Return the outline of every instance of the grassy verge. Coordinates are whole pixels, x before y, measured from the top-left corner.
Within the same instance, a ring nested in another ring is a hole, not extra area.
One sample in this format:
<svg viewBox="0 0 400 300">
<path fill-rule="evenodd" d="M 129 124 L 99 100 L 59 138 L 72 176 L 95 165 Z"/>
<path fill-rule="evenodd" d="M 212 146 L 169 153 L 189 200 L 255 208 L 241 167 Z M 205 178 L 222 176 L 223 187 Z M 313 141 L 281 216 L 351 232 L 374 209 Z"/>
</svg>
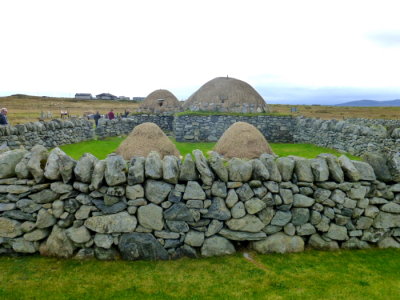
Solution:
<svg viewBox="0 0 400 300">
<path fill-rule="evenodd" d="M 101 140 L 86 141 L 80 143 L 61 146 L 60 148 L 75 159 L 79 159 L 83 153 L 88 152 L 100 159 L 104 159 L 109 154 L 113 152 L 119 145 L 123 141 L 125 137 L 112 137 Z M 282 156 L 294 155 L 309 158 L 313 158 L 322 153 L 331 153 L 340 157 L 341 153 L 331 149 L 308 144 L 282 144 L 272 143 L 270 144 L 275 154 Z M 205 154 L 213 149 L 215 143 L 191 143 L 177 142 L 173 139 L 171 139 L 178 149 L 183 157 L 184 156 L 196 149 L 201 150 Z M 353 155 L 347 154 L 350 159 L 360 160 L 359 158 Z"/>
<path fill-rule="evenodd" d="M 328 252 L 308 251 L 302 253 L 281 255 L 276 254 L 266 255 L 253 255 L 255 263 L 244 259 L 241 253 L 230 256 L 201 259 L 182 259 L 174 261 L 159 261 L 155 262 L 141 261 L 132 262 L 124 261 L 105 262 L 92 260 L 86 261 L 67 260 L 39 257 L 22 257 L 16 258 L 0 257 L 0 299 L 397 299 L 400 294 L 400 279 L 398 272 L 400 265 L 400 249 L 374 250 Z"/>
</svg>

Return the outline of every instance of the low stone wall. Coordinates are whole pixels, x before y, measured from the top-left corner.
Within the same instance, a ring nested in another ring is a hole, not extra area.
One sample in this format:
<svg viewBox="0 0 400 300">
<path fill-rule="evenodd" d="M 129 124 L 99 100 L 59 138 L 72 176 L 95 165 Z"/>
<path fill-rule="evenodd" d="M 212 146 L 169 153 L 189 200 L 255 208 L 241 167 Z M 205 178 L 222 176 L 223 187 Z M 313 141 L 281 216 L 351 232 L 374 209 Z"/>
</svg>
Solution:
<svg viewBox="0 0 400 300">
<path fill-rule="evenodd" d="M 400 148 L 400 122 L 395 120 L 378 120 L 352 119 L 343 121 L 335 120 L 324 120 L 308 118 L 296 118 L 293 135 L 295 143 L 308 143 L 344 151 L 358 156 L 368 152 L 381 152 L 383 153 L 392 151 L 397 152 Z"/>
<path fill-rule="evenodd" d="M 234 123 L 240 121 L 250 123 L 259 129 L 267 139 L 269 142 L 278 143 L 289 143 L 293 142 L 293 127 L 295 123 L 293 118 L 289 116 L 271 116 L 267 115 L 251 116 L 240 116 L 218 115 L 203 116 L 187 115 L 175 117 L 174 124 L 174 131 L 177 142 L 198 142 L 200 141 L 213 142 L 217 141 L 228 128 Z"/>
<path fill-rule="evenodd" d="M 331 155 L 321 155 L 316 159 L 278 158 L 265 154 L 258 159 L 246 161 L 235 158 L 226 163 L 213 152 L 208 160 L 197 149 L 182 162 L 175 157 L 167 156 L 162 161 L 155 151 L 147 157 L 135 157 L 128 163 L 116 154 L 99 161 L 90 154 L 85 154 L 77 162 L 56 147 L 50 153 L 38 144 L 30 152 L 21 149 L 9 151 L 0 155 L 0 253 L 40 254 L 49 256 L 86 258 L 91 257 L 106 260 L 121 258 L 129 260 L 144 259 L 171 259 L 185 256 L 194 257 L 233 254 L 239 244 L 248 243 L 256 252 L 298 252 L 307 247 L 319 249 L 355 249 L 373 247 L 400 247 L 400 154 L 391 159 L 388 166 L 389 178 L 384 182 L 376 179 L 375 171 L 380 172 L 381 165 L 375 169 L 365 162 L 353 161 L 344 156 L 337 158 Z"/>
<path fill-rule="evenodd" d="M 34 122 L 12 126 L 0 126 L 0 144 L 6 143 L 9 148 L 12 149 L 20 148 L 22 146 L 30 150 L 34 145 L 38 144 L 50 148 L 65 144 L 70 144 L 93 139 L 93 122 L 83 119 L 78 119 L 64 120 L 57 119 L 47 122 Z"/>
<path fill-rule="evenodd" d="M 133 115 L 127 118 L 116 119 L 112 120 L 102 119 L 99 120 L 99 125 L 96 129 L 96 133 L 98 137 L 102 138 L 111 136 L 126 135 L 130 133 L 134 127 L 143 123 L 147 122 L 151 122 L 157 124 L 163 131 L 168 132 L 173 131 L 173 123 L 174 117 L 173 115 L 163 114 L 158 115 L 154 114 L 136 114 L 138 115 Z"/>
</svg>

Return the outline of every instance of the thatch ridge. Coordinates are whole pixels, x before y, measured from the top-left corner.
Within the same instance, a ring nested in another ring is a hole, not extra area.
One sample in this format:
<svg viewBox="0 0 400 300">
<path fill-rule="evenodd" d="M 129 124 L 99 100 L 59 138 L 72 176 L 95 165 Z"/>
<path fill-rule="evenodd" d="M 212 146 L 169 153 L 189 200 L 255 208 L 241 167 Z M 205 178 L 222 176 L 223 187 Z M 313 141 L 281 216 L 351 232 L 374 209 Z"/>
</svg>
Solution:
<svg viewBox="0 0 400 300">
<path fill-rule="evenodd" d="M 140 112 L 163 113 L 161 112 L 176 112 L 181 111 L 181 104 L 175 96 L 169 91 L 164 89 L 160 89 L 154 91 L 147 96 L 143 101 L 138 110 Z"/>
<path fill-rule="evenodd" d="M 263 135 L 257 128 L 250 124 L 245 122 L 236 122 L 227 129 L 218 141 L 213 150 L 227 158 L 234 158 L 232 157 L 251 159 L 260 157 L 262 153 L 274 154 L 266 139 Z"/>
<path fill-rule="evenodd" d="M 185 101 L 184 106 L 185 109 L 194 110 L 228 111 L 233 112 L 263 112 L 268 111 L 266 103 L 259 93 L 251 86 L 247 83 L 238 79 L 226 77 L 218 77 L 209 81 L 203 85 Z"/>
<path fill-rule="evenodd" d="M 150 122 L 146 122 L 139 125 L 135 127 L 124 141 L 120 145 L 115 152 L 120 155 L 126 160 L 130 160 L 133 156 L 141 156 L 146 157 L 152 151 L 156 151 L 160 154 L 161 158 L 167 155 L 173 155 L 179 157 L 180 155 L 179 151 L 169 138 L 167 137 L 160 127 L 155 124 Z"/>
</svg>

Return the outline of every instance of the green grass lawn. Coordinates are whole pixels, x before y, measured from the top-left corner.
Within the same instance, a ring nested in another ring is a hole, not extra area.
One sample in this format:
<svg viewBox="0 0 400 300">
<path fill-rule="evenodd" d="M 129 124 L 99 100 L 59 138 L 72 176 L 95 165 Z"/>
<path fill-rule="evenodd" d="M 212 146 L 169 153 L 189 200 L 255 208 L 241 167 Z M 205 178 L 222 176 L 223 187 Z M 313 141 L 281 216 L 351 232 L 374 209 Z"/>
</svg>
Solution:
<svg viewBox="0 0 400 300">
<path fill-rule="evenodd" d="M 113 261 L 109 262 L 92 260 L 87 261 L 67 260 L 34 256 L 30 257 L 0 257 L 0 299 L 399 299 L 400 291 L 400 249 L 377 250 L 352 250 L 331 252 L 311 251 L 294 254 L 253 255 L 255 263 L 244 259 L 241 252 L 231 256 L 195 259 L 182 259 L 174 261 Z"/>
<path fill-rule="evenodd" d="M 79 159 L 83 153 L 88 152 L 92 153 L 95 156 L 100 159 L 106 158 L 108 154 L 112 153 L 119 145 L 123 141 L 125 137 L 111 137 L 101 140 L 86 141 L 79 143 L 61 146 L 60 148 L 69 155 L 75 159 Z M 308 158 L 313 158 L 322 153 L 331 153 L 339 156 L 342 154 L 332 149 L 317 146 L 309 144 L 287 144 L 271 143 L 270 145 L 275 153 L 280 156 L 284 156 L 293 155 Z M 215 143 L 190 143 L 176 142 L 175 140 L 171 139 L 178 149 L 183 157 L 184 156 L 196 149 L 202 150 L 205 155 L 214 147 Z M 358 157 L 347 154 L 349 158 L 359 160 Z"/>
</svg>

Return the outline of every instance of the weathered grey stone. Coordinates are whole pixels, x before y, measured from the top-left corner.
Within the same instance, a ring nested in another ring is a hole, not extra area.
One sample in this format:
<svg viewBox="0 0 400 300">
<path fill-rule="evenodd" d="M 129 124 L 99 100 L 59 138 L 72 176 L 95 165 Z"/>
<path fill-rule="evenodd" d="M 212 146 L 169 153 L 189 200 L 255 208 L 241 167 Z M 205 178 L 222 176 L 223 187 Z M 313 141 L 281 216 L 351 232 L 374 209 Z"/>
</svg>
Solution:
<svg viewBox="0 0 400 300">
<path fill-rule="evenodd" d="M 166 182 L 174 184 L 178 183 L 179 171 L 179 160 L 176 156 L 168 155 L 164 157 L 163 162 L 163 169 L 162 174 L 163 172 L 163 178 Z"/>
<path fill-rule="evenodd" d="M 360 180 L 363 180 L 372 181 L 376 180 L 376 177 L 373 169 L 368 163 L 360 161 L 352 161 L 353 164 L 359 172 L 360 174 Z"/>
<path fill-rule="evenodd" d="M 200 200 L 204 200 L 206 199 L 206 195 L 202 188 L 201 187 L 198 182 L 194 181 L 188 181 L 186 186 L 185 191 L 183 195 L 183 199 L 186 200 L 193 199 L 193 200 L 197 199 Z"/>
<path fill-rule="evenodd" d="M 279 194 L 280 195 L 282 200 L 284 204 L 292 204 L 293 202 L 293 195 L 292 190 L 288 189 L 282 189 L 284 188 L 280 189 Z"/>
<path fill-rule="evenodd" d="M 179 179 L 181 181 L 188 181 L 197 180 L 199 176 L 198 176 L 195 164 L 192 158 L 191 154 L 187 154 L 180 168 Z"/>
<path fill-rule="evenodd" d="M 60 174 L 64 183 L 68 183 L 72 178 L 76 164 L 77 163 L 74 159 L 69 156 L 65 154 L 60 153 L 59 155 L 58 164 Z"/>
<path fill-rule="evenodd" d="M 226 182 L 228 181 L 228 171 L 224 164 L 222 157 L 217 153 L 213 151 L 212 150 L 209 154 L 209 158 L 208 161 L 211 168 L 219 178 L 221 181 Z"/>
<path fill-rule="evenodd" d="M 296 207 L 306 207 L 304 208 L 311 207 L 315 202 L 316 201 L 312 198 L 300 194 L 296 194 L 294 195 L 294 199 L 293 206 Z"/>
<path fill-rule="evenodd" d="M 66 184 L 60 181 L 56 182 L 54 182 L 50 185 L 50 189 L 54 192 L 58 194 L 63 194 L 71 192 L 73 190 L 73 186 L 69 184 Z"/>
<path fill-rule="evenodd" d="M 325 159 L 328 165 L 330 176 L 333 180 L 340 183 L 344 181 L 344 173 L 340 165 L 339 161 L 337 157 L 331 154 L 322 154 L 318 156 L 324 159 Z"/>
<path fill-rule="evenodd" d="M 230 240 L 241 241 L 253 241 L 265 239 L 267 237 L 266 233 L 262 232 L 250 232 L 238 231 L 234 231 L 224 228 L 220 230 L 218 234 Z"/>
<path fill-rule="evenodd" d="M 226 198 L 227 196 L 227 190 L 226 183 L 224 182 L 218 181 L 214 181 L 214 182 L 211 189 L 211 194 L 214 196 L 222 198 Z"/>
<path fill-rule="evenodd" d="M 234 218 L 236 219 L 244 217 L 246 215 L 246 211 L 245 206 L 243 202 L 238 202 L 232 207 L 231 212 L 232 218 Z"/>
<path fill-rule="evenodd" d="M 14 210 L 16 208 L 16 204 L 14 203 L 0 203 L 0 213 L 5 211 Z"/>
<path fill-rule="evenodd" d="M 325 159 L 319 158 L 315 158 L 317 159 L 311 159 L 311 168 L 314 178 L 315 181 L 324 182 L 322 181 L 327 181 L 329 177 L 329 170 L 328 165 Z"/>
<path fill-rule="evenodd" d="M 113 248 L 107 249 L 96 247 L 94 250 L 94 254 L 96 258 L 96 259 L 104 261 L 111 261 L 119 259 L 119 255 L 116 249 Z"/>
<path fill-rule="evenodd" d="M 83 205 L 76 211 L 75 216 L 75 218 L 78 220 L 84 220 L 88 218 L 90 214 L 94 207 L 93 206 Z"/>
<path fill-rule="evenodd" d="M 127 179 L 126 176 L 127 166 L 126 162 L 122 157 L 122 156 L 114 154 L 109 154 L 105 161 L 106 165 L 105 172 L 105 180 L 108 186 L 116 186 L 125 183 Z"/>
<path fill-rule="evenodd" d="M 47 179 L 55 181 L 55 180 L 59 180 L 61 178 L 61 174 L 60 174 L 58 162 L 60 154 L 61 155 L 65 155 L 65 154 L 62 150 L 57 147 L 50 151 L 44 171 L 44 175 Z"/>
<path fill-rule="evenodd" d="M 382 154 L 370 152 L 367 152 L 362 155 L 363 160 L 367 162 L 373 169 L 376 176 L 378 180 L 386 182 L 392 181 L 392 177 L 389 169 L 387 165 L 387 159 Z"/>
<path fill-rule="evenodd" d="M 59 218 L 62 214 L 64 211 L 64 202 L 59 200 L 57 200 L 52 203 L 52 213 L 55 218 Z"/>
<path fill-rule="evenodd" d="M 106 167 L 106 163 L 104 160 L 100 160 L 95 163 L 93 170 L 90 187 L 91 190 L 98 190 L 102 186 L 105 174 Z"/>
<path fill-rule="evenodd" d="M 209 237 L 214 235 L 218 233 L 223 227 L 224 223 L 220 221 L 216 220 L 212 220 L 209 225 L 206 232 L 205 233 L 205 237 Z"/>
<path fill-rule="evenodd" d="M 113 244 L 113 237 L 110 235 L 106 234 L 96 233 L 94 237 L 94 244 L 98 247 L 100 247 L 106 249 L 110 249 Z"/>
<path fill-rule="evenodd" d="M 36 222 L 36 228 L 42 229 L 43 228 L 47 228 L 53 226 L 56 222 L 56 218 L 47 211 L 47 209 L 43 209 L 39 210 Z"/>
<path fill-rule="evenodd" d="M 11 211 L 7 211 L 3 212 L 2 216 L 6 218 L 9 218 L 17 220 L 26 221 L 35 221 L 35 219 L 36 219 L 34 215 L 29 213 L 25 213 L 21 211 L 17 210 L 9 210 Z"/>
<path fill-rule="evenodd" d="M 247 183 L 245 184 L 244 184 L 236 190 L 236 192 L 239 197 L 241 201 L 247 201 L 251 199 L 254 195 L 254 193 L 253 191 Z"/>
<path fill-rule="evenodd" d="M 201 249 L 201 255 L 207 257 L 216 256 L 229 255 L 235 253 L 235 249 L 232 243 L 228 240 L 223 237 L 219 236 L 212 236 L 212 237 L 205 239 L 205 240 Z"/>
<path fill-rule="evenodd" d="M 33 242 L 34 241 L 38 241 L 43 239 L 47 237 L 49 234 L 50 233 L 48 229 L 36 229 L 32 231 L 24 234 L 24 236 L 23 236 L 25 240 Z"/>
<path fill-rule="evenodd" d="M 106 203 L 102 200 L 92 200 L 92 203 L 104 214 L 115 214 L 122 211 L 126 209 L 127 205 L 125 202 L 121 201 L 114 203 L 116 204 L 111 205 L 106 205 Z M 110 204 L 112 202 L 108 203 Z M 110 197 L 112 196 L 107 196 Z"/>
<path fill-rule="evenodd" d="M 202 180 L 205 185 L 210 186 L 212 185 L 214 179 L 214 175 L 208 165 L 206 159 L 201 151 L 196 149 L 192 152 L 195 158 L 195 164 L 196 168 L 200 175 L 201 180 Z"/>
<path fill-rule="evenodd" d="M 261 154 L 260 158 L 261 162 L 265 165 L 269 173 L 269 180 L 277 182 L 281 182 L 282 180 L 282 178 L 276 163 L 275 160 L 274 156 L 269 154 L 263 153 L 265 154 Z"/>
<path fill-rule="evenodd" d="M 304 159 L 300 158 L 299 158 L 295 160 L 295 174 L 297 175 L 298 181 L 305 182 L 313 182 L 314 178 L 313 173 L 311 167 L 311 160 Z"/>
<path fill-rule="evenodd" d="M 186 202 L 186 206 L 189 208 L 196 209 L 202 209 L 204 208 L 204 204 L 203 200 L 189 200 Z"/>
<path fill-rule="evenodd" d="M 391 203 L 384 204 L 381 208 L 382 211 L 385 212 L 397 214 L 400 214 L 400 205 L 396 203 L 390 202 Z"/>
<path fill-rule="evenodd" d="M 204 233 L 202 232 L 197 231 L 193 230 L 190 230 L 186 235 L 184 240 L 185 244 L 189 245 L 193 247 L 201 247 L 204 241 Z"/>
<path fill-rule="evenodd" d="M 156 204 L 163 202 L 171 191 L 172 189 L 172 185 L 162 181 L 151 180 L 151 179 L 146 181 L 145 186 L 145 197 L 150 201 Z"/>
<path fill-rule="evenodd" d="M 274 209 L 271 207 L 267 207 L 261 211 L 257 214 L 258 218 L 266 225 L 268 225 L 271 221 L 275 213 Z"/>
<path fill-rule="evenodd" d="M 238 158 L 232 158 L 228 163 L 228 167 L 229 180 L 233 181 L 246 182 L 250 180 L 252 176 L 253 166 L 251 162 L 249 161 L 242 160 Z"/>
<path fill-rule="evenodd" d="M 245 206 L 246 210 L 249 214 L 255 214 L 259 212 L 265 208 L 266 206 L 266 204 L 261 200 L 257 198 L 253 198 L 245 202 Z"/>
<path fill-rule="evenodd" d="M 144 190 L 142 186 L 143 185 L 137 184 L 136 185 L 130 186 L 131 185 L 126 186 L 126 198 L 132 200 L 145 197 L 144 196 Z"/>
<path fill-rule="evenodd" d="M 147 178 L 154 179 L 161 179 L 163 176 L 163 164 L 159 154 L 155 151 L 151 151 L 148 155 L 145 162 L 145 175 Z"/>
<path fill-rule="evenodd" d="M 284 229 L 284 233 L 290 236 L 294 236 L 296 232 L 296 228 L 295 227 L 292 223 L 289 223 L 285 225 L 283 229 Z"/>
<path fill-rule="evenodd" d="M 400 248 L 400 243 L 395 240 L 394 238 L 390 237 L 385 237 L 385 238 L 378 242 L 378 247 L 381 248 L 385 249 L 386 248 Z"/>
<path fill-rule="evenodd" d="M 319 234 L 313 234 L 310 238 L 308 242 L 308 244 L 311 248 L 319 250 L 335 250 L 339 249 L 339 246 L 337 242 L 335 241 L 327 241 L 322 238 L 321 237 Z"/>
<path fill-rule="evenodd" d="M 15 168 L 15 172 L 16 176 L 20 179 L 24 179 L 31 178 L 31 176 L 27 167 L 27 165 L 31 157 L 31 153 L 27 152 L 20 161 L 16 164 Z M 0 176 L 1 178 L 1 174 L 0 172 Z"/>
<path fill-rule="evenodd" d="M 36 252 L 37 250 L 33 242 L 28 241 L 23 238 L 17 238 L 12 241 L 12 247 L 15 252 L 20 253 L 27 253 L 31 254 Z"/>
<path fill-rule="evenodd" d="M 333 240 L 343 241 L 348 240 L 349 237 L 348 236 L 346 227 L 342 226 L 339 226 L 334 223 L 331 223 L 328 231 L 325 236 Z"/>
<path fill-rule="evenodd" d="M 45 189 L 37 193 L 31 194 L 28 197 L 37 203 L 41 204 L 53 202 L 55 200 L 59 198 L 59 194 L 49 189 Z"/>
<path fill-rule="evenodd" d="M 35 145 L 31 150 L 31 156 L 27 164 L 27 167 L 29 171 L 32 175 L 35 181 L 38 183 L 42 181 L 44 177 L 44 171 L 43 169 L 46 163 L 49 154 L 47 149 L 41 145 Z"/>
<path fill-rule="evenodd" d="M 226 226 L 227 225 L 229 229 L 236 231 L 255 232 L 260 232 L 263 227 L 264 229 L 264 223 L 262 223 L 260 219 L 253 215 L 246 215 L 245 217 L 238 219 L 231 219 L 226 222 Z"/>
<path fill-rule="evenodd" d="M 164 231 L 155 231 L 154 233 L 155 237 L 165 239 L 163 240 L 169 239 L 167 240 L 178 239 L 180 238 L 180 234 L 176 232 Z"/>
<path fill-rule="evenodd" d="M 301 225 L 300 225 L 296 227 L 296 229 L 297 235 L 302 236 L 312 235 L 312 234 L 316 233 L 316 229 L 315 228 L 312 224 L 308 223 L 305 224 Z"/>
<path fill-rule="evenodd" d="M 388 155 L 388 159 L 387 163 L 391 174 L 392 176 L 392 180 L 396 182 L 400 182 L 400 151 L 398 151 Z"/>
<path fill-rule="evenodd" d="M 133 157 L 130 162 L 130 166 L 128 172 L 128 185 L 131 185 L 143 183 L 145 179 L 145 158 L 143 157 Z"/>
<path fill-rule="evenodd" d="M 155 230 L 161 230 L 164 228 L 163 213 L 163 209 L 160 207 L 154 204 L 150 204 L 148 205 L 139 207 L 137 215 L 138 215 L 138 220 L 140 225 L 146 228 L 152 229 Z"/>
<path fill-rule="evenodd" d="M 95 257 L 94 250 L 95 249 L 89 248 L 80 248 L 77 253 L 74 257 L 74 259 L 78 260 L 82 260 L 91 259 Z"/>
<path fill-rule="evenodd" d="M 75 248 L 70 240 L 66 235 L 65 230 L 55 225 L 52 230 L 51 234 L 44 244 L 40 248 L 40 254 L 46 256 L 52 256 L 68 258 L 72 256 Z"/>
<path fill-rule="evenodd" d="M 370 228 L 372 225 L 374 220 L 372 218 L 366 217 L 362 217 L 358 219 L 356 224 L 356 228 L 360 230 L 364 230 Z"/>
<path fill-rule="evenodd" d="M 356 188 L 353 188 L 349 191 L 347 193 L 348 197 L 352 199 L 359 200 L 363 199 L 366 196 L 368 189 L 366 186 L 360 186 Z"/>
<path fill-rule="evenodd" d="M 292 177 L 294 168 L 295 166 L 295 162 L 292 158 L 286 157 L 279 157 L 276 161 L 277 166 L 282 178 L 282 181 L 290 181 Z"/>
<path fill-rule="evenodd" d="M 346 177 L 348 179 L 351 181 L 359 181 L 361 177 L 360 173 L 356 168 L 353 163 L 347 156 L 343 155 L 342 154 L 339 158 L 339 162 Z"/>
<path fill-rule="evenodd" d="M 189 230 L 189 226 L 186 222 L 182 221 L 176 221 L 166 220 L 166 222 L 168 229 L 174 232 L 183 233 L 188 232 Z"/>
<path fill-rule="evenodd" d="M 271 225 L 280 226 L 284 226 L 291 221 L 292 217 L 292 215 L 290 211 L 277 211 L 271 221 Z"/>
<path fill-rule="evenodd" d="M 154 237 L 154 236 L 148 233 L 127 233 L 122 235 L 120 241 L 118 245 L 120 251 L 123 259 L 128 260 L 157 260 L 159 259 L 164 260 L 168 260 L 168 253 L 158 241 Z"/>
<path fill-rule="evenodd" d="M 238 201 L 239 199 L 234 189 L 229 189 L 227 196 L 225 201 L 228 208 L 232 208 Z"/>
<path fill-rule="evenodd" d="M 297 236 L 289 236 L 281 232 L 272 235 L 263 240 L 252 242 L 252 247 L 256 252 L 264 254 L 272 252 L 277 253 L 281 253 L 300 252 L 304 251 L 304 240 Z"/>
<path fill-rule="evenodd" d="M 309 209 L 305 208 L 294 208 L 292 211 L 292 220 L 291 222 L 296 226 L 305 224 L 309 221 L 310 217 L 310 213 Z"/>
<path fill-rule="evenodd" d="M 66 233 L 68 237 L 69 237 L 71 241 L 78 244 L 82 244 L 88 242 L 91 238 L 91 236 L 89 232 L 85 226 L 81 226 L 77 228 L 73 227 L 72 227 L 66 230 Z"/>
<path fill-rule="evenodd" d="M 0 217 L 0 237 L 3 238 L 14 238 L 21 235 L 22 233 L 21 227 L 21 223 L 17 221 L 8 218 L 2 217 Z"/>
<path fill-rule="evenodd" d="M 177 203 L 173 205 L 163 213 L 165 220 L 174 221 L 178 221 L 193 222 L 194 220 L 193 216 L 190 210 L 186 207 L 184 203 Z"/>
<path fill-rule="evenodd" d="M 252 162 L 253 168 L 253 179 L 254 179 L 262 181 L 268 180 L 270 176 L 267 168 L 262 161 L 258 159 L 254 159 L 250 162 Z"/>
<path fill-rule="evenodd" d="M 74 169 L 74 173 L 76 177 L 77 181 L 79 181 L 85 183 L 91 183 L 92 176 L 95 164 L 99 161 L 96 157 L 89 153 L 84 153 L 80 159 L 78 161 Z"/>
<path fill-rule="evenodd" d="M 42 205 L 38 204 L 32 200 L 28 199 L 20 199 L 16 204 L 16 205 L 19 209 L 25 213 L 33 213 L 37 211 L 42 207 L 40 206 Z"/>
<path fill-rule="evenodd" d="M 111 196 L 120 197 L 125 195 L 125 187 L 123 186 L 111 186 L 113 187 L 108 187 L 106 191 L 106 194 Z"/>
<path fill-rule="evenodd" d="M 343 204 L 344 203 L 346 194 L 342 191 L 338 189 L 335 189 L 332 193 L 330 199 L 339 204 Z"/>
<path fill-rule="evenodd" d="M 348 241 L 343 242 L 341 246 L 343 250 L 344 249 L 366 249 L 370 248 L 369 244 L 367 242 L 359 240 L 359 239 L 355 237 L 353 237 L 348 240 Z"/>
<path fill-rule="evenodd" d="M 204 218 L 215 219 L 223 221 L 227 220 L 231 218 L 231 214 L 229 210 L 226 206 L 224 200 L 218 197 L 214 197 L 211 205 L 209 208 L 207 213 L 203 215 Z"/>
<path fill-rule="evenodd" d="M 128 232 L 132 232 L 136 229 L 137 221 L 135 217 L 130 215 L 126 212 L 121 212 L 119 213 L 110 215 L 102 216 L 95 216 L 91 217 L 85 221 L 84 225 L 91 230 L 100 233 L 107 233 Z"/>
<path fill-rule="evenodd" d="M 373 226 L 376 228 L 385 228 L 399 227 L 400 225 L 400 214 L 393 214 L 385 212 L 379 212 L 375 219 L 374 220 Z"/>
</svg>

